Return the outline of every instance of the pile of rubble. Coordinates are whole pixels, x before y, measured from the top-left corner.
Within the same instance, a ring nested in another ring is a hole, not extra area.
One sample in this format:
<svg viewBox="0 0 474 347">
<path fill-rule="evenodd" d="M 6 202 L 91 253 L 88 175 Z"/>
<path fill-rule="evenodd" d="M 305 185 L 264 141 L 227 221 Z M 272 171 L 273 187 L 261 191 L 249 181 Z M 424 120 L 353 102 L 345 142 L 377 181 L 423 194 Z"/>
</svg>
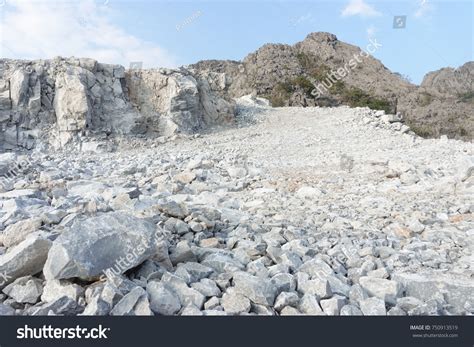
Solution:
<svg viewBox="0 0 474 347">
<path fill-rule="evenodd" d="M 0 314 L 7 315 L 299 315 L 442 315 L 474 313 L 473 252 L 474 248 L 473 155 L 472 143 L 450 140 L 424 140 L 405 130 L 397 117 L 365 109 L 335 108 L 271 108 L 249 98 L 239 101 L 239 114 L 258 115 L 258 122 L 240 123 L 240 127 L 197 135 L 180 135 L 168 139 L 144 138 L 102 139 L 93 151 L 42 151 L 38 149 L 27 153 L 7 153 L 0 155 L 0 174 L 8 173 L 0 193 Z"/>
</svg>

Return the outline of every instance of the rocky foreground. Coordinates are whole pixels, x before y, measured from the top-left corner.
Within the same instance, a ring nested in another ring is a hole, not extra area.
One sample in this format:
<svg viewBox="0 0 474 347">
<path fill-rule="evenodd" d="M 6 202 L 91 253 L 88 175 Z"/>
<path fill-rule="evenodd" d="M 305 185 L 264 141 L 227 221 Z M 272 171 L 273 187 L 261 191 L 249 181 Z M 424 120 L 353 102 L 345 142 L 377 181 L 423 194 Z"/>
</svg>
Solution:
<svg viewBox="0 0 474 347">
<path fill-rule="evenodd" d="M 0 171 L 9 172 L 0 195 L 0 303 L 0 315 L 216 315 L 256 314 L 261 315 L 465 315 L 474 313 L 474 257 L 473 143 L 444 139 L 423 139 L 416 136 L 395 116 L 367 109 L 333 108 L 270 108 L 245 98 L 240 101 L 239 126 L 201 134 L 154 138 L 92 138 L 78 151 L 36 151 L 0 154 Z"/>
</svg>

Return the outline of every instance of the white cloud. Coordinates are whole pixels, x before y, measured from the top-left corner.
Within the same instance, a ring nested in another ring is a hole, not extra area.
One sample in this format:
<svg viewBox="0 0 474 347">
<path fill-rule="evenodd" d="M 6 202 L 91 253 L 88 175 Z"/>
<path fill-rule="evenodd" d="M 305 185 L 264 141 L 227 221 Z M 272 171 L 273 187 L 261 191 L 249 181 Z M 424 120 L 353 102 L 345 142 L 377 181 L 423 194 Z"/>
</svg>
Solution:
<svg viewBox="0 0 474 347">
<path fill-rule="evenodd" d="M 89 57 L 105 63 L 115 63 L 127 66 L 132 61 L 142 61 L 144 66 L 165 67 L 175 66 L 174 59 L 169 52 L 155 44 L 141 39 L 130 34 L 112 22 L 112 11 L 110 3 L 106 0 L 61 1 L 57 0 L 42 1 L 38 0 L 8 0 L 3 8 L 2 19 L 0 23 L 0 53 L 1 57 L 29 59 L 41 59 L 62 56 Z"/>
<path fill-rule="evenodd" d="M 296 17 L 293 17 L 290 21 L 292 25 L 296 27 L 297 25 L 302 24 L 306 22 L 313 22 L 313 16 L 311 13 L 307 13 L 307 14 Z"/>
<path fill-rule="evenodd" d="M 364 0 L 350 0 L 349 2 L 344 9 L 343 9 L 341 14 L 343 17 L 354 16 L 358 15 L 364 17 L 370 17 L 379 16 L 382 14 L 379 12 L 374 8 L 370 5 L 364 2 Z"/>
</svg>

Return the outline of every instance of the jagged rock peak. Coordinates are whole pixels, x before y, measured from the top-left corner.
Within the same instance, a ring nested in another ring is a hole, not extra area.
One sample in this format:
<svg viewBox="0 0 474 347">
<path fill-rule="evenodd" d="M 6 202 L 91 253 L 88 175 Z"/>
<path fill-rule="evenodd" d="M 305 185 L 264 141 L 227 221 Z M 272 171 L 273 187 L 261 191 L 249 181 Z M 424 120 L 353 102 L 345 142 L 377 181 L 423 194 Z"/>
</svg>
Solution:
<svg viewBox="0 0 474 347">
<path fill-rule="evenodd" d="M 308 34 L 304 41 L 311 40 L 321 42 L 326 42 L 330 43 L 338 41 L 337 37 L 334 34 L 326 32 L 313 32 L 309 34 Z"/>
</svg>

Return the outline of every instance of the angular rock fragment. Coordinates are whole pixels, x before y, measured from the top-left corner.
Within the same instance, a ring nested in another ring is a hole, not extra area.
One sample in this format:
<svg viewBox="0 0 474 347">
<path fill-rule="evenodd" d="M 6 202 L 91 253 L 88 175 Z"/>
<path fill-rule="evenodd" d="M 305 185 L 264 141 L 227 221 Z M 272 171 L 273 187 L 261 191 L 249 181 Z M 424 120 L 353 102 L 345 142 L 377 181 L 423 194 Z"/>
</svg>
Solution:
<svg viewBox="0 0 474 347">
<path fill-rule="evenodd" d="M 353 305 L 346 305 L 341 308 L 340 313 L 341 316 L 359 316 L 363 315 L 362 311 L 357 307 Z"/>
<path fill-rule="evenodd" d="M 10 249 L 7 253 L 0 256 L 0 288 L 4 287 L 18 278 L 23 276 L 34 275 L 41 272 L 46 261 L 52 242 L 48 239 L 48 235 L 41 233 L 32 233 L 25 240 Z"/>
<path fill-rule="evenodd" d="M 120 212 L 113 212 L 75 222 L 73 226 L 61 234 L 54 242 L 48 255 L 48 259 L 44 267 L 44 274 L 47 279 L 56 279 L 79 278 L 85 280 L 97 278 L 109 271 L 120 274 L 140 264 L 145 260 L 156 254 L 156 226 L 148 221 Z"/>
<path fill-rule="evenodd" d="M 11 316 L 15 315 L 15 310 L 11 307 L 2 303 L 0 303 L 0 316 Z"/>
<path fill-rule="evenodd" d="M 323 310 L 327 315 L 334 316 L 339 315 L 342 308 L 346 303 L 346 298 L 339 296 L 335 295 L 333 298 L 321 300 L 320 304 Z"/>
<path fill-rule="evenodd" d="M 113 308 L 110 312 L 110 315 L 116 315 L 121 316 L 126 315 L 143 316 L 147 316 L 152 315 L 149 304 L 147 293 L 142 287 L 136 287 L 123 297 Z"/>
<path fill-rule="evenodd" d="M 415 274 L 407 273 L 396 273 L 391 276 L 396 281 L 402 283 L 405 288 L 406 296 L 414 297 L 425 302 L 432 300 L 438 301 L 442 298 L 446 300 L 453 307 L 453 313 L 459 313 L 464 311 L 466 305 L 472 305 L 474 302 L 474 285 L 473 281 L 453 274 L 445 274 L 433 272 L 424 272 Z"/>
<path fill-rule="evenodd" d="M 217 285 L 215 281 L 212 280 L 207 278 L 203 278 L 200 282 L 196 282 L 191 284 L 191 287 L 196 290 L 203 294 L 206 297 L 216 296 L 220 296 L 221 295 L 221 291 Z"/>
<path fill-rule="evenodd" d="M 42 220 L 39 218 L 32 218 L 25 220 L 21 221 L 7 227 L 3 233 L 3 243 L 6 247 L 10 247 L 14 246 L 18 244 L 22 241 L 30 234 L 39 230 L 42 224 Z"/>
<path fill-rule="evenodd" d="M 233 275 L 233 280 L 235 288 L 235 291 L 250 299 L 253 303 L 265 305 L 269 306 L 273 305 L 275 298 L 277 294 L 277 287 L 269 279 L 259 278 L 248 274 L 244 272 L 238 272 Z"/>
<path fill-rule="evenodd" d="M 237 314 L 248 313 L 251 308 L 251 304 L 248 298 L 236 292 L 235 290 L 229 289 L 223 295 L 221 300 L 222 306 L 227 313 L 233 314 Z"/>
<path fill-rule="evenodd" d="M 274 306 L 275 310 L 280 311 L 284 308 L 288 306 L 297 307 L 299 301 L 299 297 L 296 293 L 288 292 L 283 292 L 278 295 L 278 296 L 275 301 L 275 302 Z"/>
<path fill-rule="evenodd" d="M 181 303 L 178 296 L 174 294 L 171 290 L 167 289 L 163 283 L 153 281 L 148 284 L 146 289 L 149 296 L 151 310 L 156 314 L 163 315 L 173 315 L 177 313 L 181 308 Z"/>
<path fill-rule="evenodd" d="M 311 315 L 325 315 L 325 314 L 321 308 L 316 297 L 316 296 L 309 294 L 305 294 L 301 299 L 298 307 L 300 311 L 306 314 Z"/>
<path fill-rule="evenodd" d="M 42 293 L 43 289 L 42 282 L 40 279 L 29 276 L 16 279 L 15 281 L 4 288 L 3 292 L 14 300 L 19 303 L 24 303 L 35 304 L 38 300 Z"/>
<path fill-rule="evenodd" d="M 188 286 L 185 281 L 178 277 L 174 275 L 169 273 L 165 273 L 162 278 L 162 283 L 168 288 L 175 294 L 176 294 L 180 301 L 183 306 L 187 306 L 192 305 L 200 309 L 202 308 L 205 301 L 205 296 L 198 291 Z"/>
<path fill-rule="evenodd" d="M 360 308 L 364 315 L 369 316 L 385 316 L 386 314 L 386 308 L 385 303 L 382 299 L 375 297 L 371 297 L 360 302 Z"/>
<path fill-rule="evenodd" d="M 395 281 L 380 278 L 368 277 L 362 277 L 359 279 L 359 283 L 362 288 L 366 290 L 369 295 L 378 297 L 388 303 L 392 304 L 396 303 L 397 298 L 401 296 L 403 292 L 403 288 L 401 284 Z"/>
<path fill-rule="evenodd" d="M 84 295 L 84 289 L 80 286 L 76 284 L 63 280 L 47 280 L 45 282 L 41 297 L 42 302 L 50 302 L 55 300 L 63 296 L 69 297 L 75 301 L 78 301 L 80 297 Z"/>
<path fill-rule="evenodd" d="M 43 304 L 39 306 L 33 306 L 27 310 L 27 314 L 35 316 L 58 315 L 64 315 L 68 316 L 77 315 L 84 311 L 84 307 L 78 304 L 77 302 L 66 296 L 62 297 L 49 303 Z"/>
</svg>

